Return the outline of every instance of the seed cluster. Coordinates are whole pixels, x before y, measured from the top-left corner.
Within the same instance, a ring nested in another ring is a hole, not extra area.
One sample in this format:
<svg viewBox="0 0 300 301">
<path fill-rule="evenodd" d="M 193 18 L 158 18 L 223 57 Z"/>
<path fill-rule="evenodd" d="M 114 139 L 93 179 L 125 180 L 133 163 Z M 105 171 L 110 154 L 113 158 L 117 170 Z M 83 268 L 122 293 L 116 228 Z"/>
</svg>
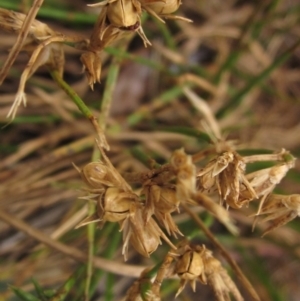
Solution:
<svg viewBox="0 0 300 301">
<path fill-rule="evenodd" d="M 70 36 L 54 30 L 45 24 L 36 20 L 31 23 L 28 34 L 30 39 L 28 43 L 23 46 L 23 50 L 27 50 L 31 55 L 30 59 L 21 76 L 19 87 L 16 96 L 15 100 L 7 116 L 8 117 L 14 118 L 18 108 L 22 103 L 26 106 L 25 84 L 32 74 L 42 65 L 46 65 L 52 70 L 57 70 L 62 77 L 63 73 L 65 58 L 64 59 L 63 43 L 70 45 L 83 52 L 80 58 L 87 77 L 89 86 L 93 89 L 95 83 L 101 81 L 101 54 L 104 48 L 108 46 L 132 32 L 136 32 L 143 40 L 145 47 L 151 44 L 144 33 L 141 22 L 142 11 L 145 11 L 152 15 L 160 21 L 164 23 L 164 19 L 173 19 L 191 22 L 191 20 L 171 14 L 177 10 L 181 4 L 180 0 L 167 1 L 167 0 L 156 1 L 150 0 L 106 0 L 89 6 L 102 8 L 89 38 L 80 36 Z M 26 15 L 12 11 L 0 8 L 0 28 L 10 32 L 21 33 L 22 25 L 25 19 Z"/>
<path fill-rule="evenodd" d="M 254 201 L 260 201 L 254 222 L 255 226 L 259 215 L 268 215 L 261 222 L 272 221 L 271 225 L 265 230 L 264 234 L 290 221 L 299 214 L 300 202 L 299 195 L 287 196 L 272 194 L 273 190 L 290 168 L 294 167 L 295 158 L 284 150 L 274 154 L 247 156 L 243 157 L 225 143 L 223 150 L 218 146 L 212 159 L 201 168 L 196 166 L 200 163 L 192 158 L 202 158 L 199 153 L 192 156 L 185 153 L 183 149 L 174 151 L 168 163 L 151 169 L 147 172 L 134 172 L 121 175 L 113 166 L 100 145 L 99 147 L 103 161 L 89 163 L 81 170 L 77 168 L 87 186 L 88 194 L 84 199 L 96 201 L 96 212 L 82 221 L 77 227 L 96 222 L 101 226 L 106 222 L 118 222 L 123 233 L 123 254 L 126 261 L 129 244 L 141 255 L 148 257 L 156 250 L 163 240 L 171 247 L 171 251 L 166 256 L 154 281 L 148 279 L 150 287 L 147 292 L 148 300 L 160 300 L 159 290 L 162 280 L 176 274 L 181 280 L 177 295 L 181 293 L 188 281 L 195 291 L 196 280 L 212 287 L 218 301 L 230 300 L 229 293 L 238 301 L 243 300 L 236 286 L 220 263 L 205 246 L 193 246 L 188 241 L 180 242 L 175 246 L 164 232 L 176 238 L 183 235 L 173 219 L 175 213 L 179 211 L 181 205 L 202 206 L 228 228 L 233 234 L 238 234 L 237 229 L 225 208 L 239 209 Z M 271 167 L 246 174 L 246 167 L 248 163 L 271 160 L 279 163 Z M 126 300 L 138 300 L 141 293 L 139 287 L 147 275 L 146 271 L 128 292 Z M 219 204 L 210 194 L 219 194 Z"/>
<path fill-rule="evenodd" d="M 237 287 L 219 261 L 205 245 L 193 245 L 187 240 L 177 243 L 172 242 L 171 237 L 175 239 L 184 236 L 173 218 L 183 206 L 201 207 L 211 214 L 233 234 L 237 236 L 238 230 L 230 216 L 230 209 L 238 210 L 257 202 L 257 211 L 254 215 L 253 228 L 262 216 L 261 222 L 270 222 L 263 232 L 263 236 L 300 215 L 300 195 L 281 195 L 273 194 L 274 189 L 295 165 L 295 158 L 286 150 L 267 155 L 241 156 L 229 142 L 222 140 L 220 131 L 217 131 L 214 145 L 211 152 L 204 151 L 190 156 L 182 149 L 174 151 L 168 163 L 159 166 L 157 164 L 145 172 L 136 171 L 121 175 L 111 163 L 104 150 L 105 143 L 97 142 L 101 155 L 101 161 L 89 163 L 81 169 L 75 166 L 86 186 L 87 195 L 82 199 L 95 201 L 96 207 L 95 213 L 87 217 L 76 226 L 80 227 L 92 223 L 97 223 L 101 229 L 106 222 L 118 223 L 123 235 L 122 253 L 127 261 L 129 246 L 133 247 L 142 256 L 149 257 L 165 241 L 170 249 L 153 277 L 153 268 L 146 269 L 128 291 L 124 300 L 160 300 L 160 288 L 163 280 L 176 275 L 180 278 L 180 285 L 176 295 L 179 295 L 189 282 L 195 292 L 197 281 L 212 288 L 218 301 L 228 301 L 231 295 L 238 301 L 244 300 Z M 189 22 L 190 20 L 172 14 L 181 4 L 180 0 L 106 0 L 89 6 L 102 8 L 90 37 L 68 36 L 53 30 L 45 24 L 35 20 L 31 24 L 28 35 L 29 39 L 23 49 L 31 54 L 30 60 L 22 74 L 15 101 L 7 116 L 14 117 L 18 107 L 22 102 L 26 105 L 25 85 L 27 80 L 41 65 L 45 65 L 63 75 L 64 61 L 63 43 L 70 43 L 82 52 L 80 59 L 83 66 L 91 89 L 101 78 L 101 53 L 105 47 L 132 32 L 136 32 L 144 42 L 145 47 L 151 44 L 144 32 L 141 19 L 143 10 L 162 22 L 166 19 L 175 19 Z M 0 8 L 0 27 L 6 31 L 19 33 L 26 15 Z M 262 161 L 274 161 L 274 166 L 247 174 L 247 164 Z M 144 283 L 149 286 L 144 295 Z"/>
</svg>

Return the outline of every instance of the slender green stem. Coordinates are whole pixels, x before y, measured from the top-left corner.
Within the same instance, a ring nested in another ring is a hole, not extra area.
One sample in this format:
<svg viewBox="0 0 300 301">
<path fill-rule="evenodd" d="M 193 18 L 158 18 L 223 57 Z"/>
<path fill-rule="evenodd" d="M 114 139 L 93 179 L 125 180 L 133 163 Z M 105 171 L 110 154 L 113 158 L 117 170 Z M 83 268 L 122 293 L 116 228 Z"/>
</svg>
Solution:
<svg viewBox="0 0 300 301">
<path fill-rule="evenodd" d="M 86 118 L 90 120 L 91 123 L 96 131 L 97 132 L 100 143 L 104 148 L 109 149 L 109 147 L 106 141 L 103 130 L 99 125 L 96 118 L 94 116 L 90 110 L 85 104 L 81 98 L 78 95 L 62 78 L 59 74 L 59 72 L 55 70 L 50 70 L 50 73 L 52 77 L 55 81 L 66 93 L 77 106 L 78 108 Z"/>
<path fill-rule="evenodd" d="M 58 7 L 43 5 L 39 11 L 38 16 L 38 18 L 46 18 L 53 19 L 56 21 L 58 20 L 70 23 L 73 23 L 77 25 L 82 24 L 93 24 L 95 23 L 97 19 L 97 15 L 85 13 L 75 12 L 73 10 L 71 14 L 67 9 L 63 10 L 61 8 L 61 4 L 64 2 L 59 2 L 60 6 Z M 22 5 L 18 2 L 20 1 L 14 1 L 0 0 L 0 7 L 11 10 L 20 11 L 22 11 Z M 46 3 L 47 5 L 47 0 Z"/>
<path fill-rule="evenodd" d="M 59 72 L 55 70 L 51 70 L 50 73 L 52 77 L 55 81 L 66 93 L 77 106 L 78 108 L 86 118 L 90 119 L 93 118 L 93 114 L 92 113 L 75 91 L 67 84 L 59 74 Z"/>
</svg>

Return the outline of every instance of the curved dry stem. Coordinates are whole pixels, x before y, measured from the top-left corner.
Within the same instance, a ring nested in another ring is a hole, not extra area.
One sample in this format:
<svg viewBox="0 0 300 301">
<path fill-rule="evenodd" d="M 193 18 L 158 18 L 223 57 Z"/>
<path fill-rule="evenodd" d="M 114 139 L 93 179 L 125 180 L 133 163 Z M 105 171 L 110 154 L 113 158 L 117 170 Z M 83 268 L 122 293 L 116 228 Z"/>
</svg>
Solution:
<svg viewBox="0 0 300 301">
<path fill-rule="evenodd" d="M 25 41 L 30 30 L 30 27 L 36 16 L 44 0 L 35 0 L 26 17 L 23 23 L 16 42 L 10 52 L 7 59 L 1 69 L 0 74 L 0 85 L 1 85 L 7 74 L 10 68 L 14 62 L 23 45 L 24 41 Z"/>
<path fill-rule="evenodd" d="M 187 205 L 182 203 L 181 205 L 184 209 L 191 217 L 195 222 L 202 230 L 212 243 L 220 250 L 224 258 L 229 264 L 240 280 L 244 287 L 250 294 L 254 301 L 259 301 L 261 300 L 254 288 L 251 284 L 238 265 L 235 261 L 226 250 L 218 241 L 210 230 L 209 230 L 198 216 L 198 215 L 193 212 Z"/>
<path fill-rule="evenodd" d="M 3 210 L 0 210 L 0 218 L 5 222 L 15 228 L 25 233 L 31 237 L 55 250 L 56 250 L 72 258 L 77 261 L 85 263 L 87 262 L 87 255 L 76 248 L 68 246 L 62 243 L 51 238 L 44 233 L 36 229 L 15 216 Z M 93 257 L 92 263 L 94 267 L 100 269 L 116 274 L 126 276 L 130 276 L 138 278 L 142 271 L 147 267 L 143 266 L 128 265 L 121 263 L 119 263 L 114 260 L 110 260 L 98 257 Z"/>
</svg>

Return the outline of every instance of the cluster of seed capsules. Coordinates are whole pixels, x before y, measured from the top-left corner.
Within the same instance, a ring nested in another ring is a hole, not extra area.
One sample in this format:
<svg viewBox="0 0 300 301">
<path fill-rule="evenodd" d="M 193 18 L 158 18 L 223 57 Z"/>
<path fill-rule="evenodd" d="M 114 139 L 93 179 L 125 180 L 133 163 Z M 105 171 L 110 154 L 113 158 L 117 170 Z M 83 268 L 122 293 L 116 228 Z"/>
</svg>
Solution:
<svg viewBox="0 0 300 301">
<path fill-rule="evenodd" d="M 191 286 L 192 289 L 195 293 L 196 287 L 196 283 L 198 280 L 201 284 L 210 286 L 214 292 L 217 301 L 231 300 L 230 295 L 232 295 L 236 301 L 243 301 L 244 299 L 240 293 L 236 285 L 222 266 L 221 262 L 213 256 L 212 252 L 203 245 L 193 245 L 184 240 L 182 240 L 177 246 L 176 252 L 173 251 L 168 253 L 163 260 L 158 270 L 154 279 L 150 279 L 149 274 L 151 274 L 149 268 L 145 269 L 137 281 L 129 288 L 123 301 L 135 301 L 139 300 L 154 301 L 161 301 L 161 296 L 160 291 L 162 282 L 167 278 L 173 275 L 177 275 L 180 279 L 179 289 L 177 291 L 176 298 L 183 290 L 188 282 Z M 143 295 L 143 287 L 145 287 L 145 283 L 147 283 L 147 289 L 146 294 Z"/>
<path fill-rule="evenodd" d="M 29 61 L 21 75 L 20 82 L 13 105 L 7 115 L 7 117 L 14 118 L 18 107 L 23 103 L 25 107 L 27 101 L 25 91 L 25 86 L 27 81 L 35 72 L 40 66 L 45 65 L 52 71 L 57 71 L 61 77 L 63 76 L 65 57 L 63 46 L 64 43 L 74 47 L 82 52 L 80 58 L 87 77 L 89 86 L 93 89 L 95 83 L 100 82 L 102 65 L 101 54 L 104 48 L 110 45 L 115 41 L 121 39 L 129 33 L 138 33 L 146 46 L 151 44 L 147 38 L 142 28 L 141 19 L 144 10 L 162 22 L 166 19 L 173 19 L 191 22 L 189 19 L 171 14 L 176 11 L 181 4 L 181 0 L 106 0 L 99 3 L 88 5 L 94 7 L 102 7 L 89 38 L 78 35 L 68 35 L 54 30 L 47 25 L 37 20 L 32 21 L 28 30 L 28 36 L 26 42 L 22 45 L 22 49 L 28 51 L 30 55 Z M 0 8 L 0 29 L 10 32 L 24 34 L 23 28 L 27 15 L 13 11 Z"/>
<path fill-rule="evenodd" d="M 77 227 L 80 227 L 92 223 L 97 222 L 100 227 L 106 222 L 116 222 L 120 224 L 120 229 L 123 233 L 123 253 L 125 260 L 127 259 L 128 247 L 129 243 L 143 256 L 148 257 L 156 250 L 162 239 L 175 251 L 176 247 L 163 232 L 151 215 L 155 215 L 159 223 L 166 229 L 169 234 L 173 234 L 180 233 L 170 214 L 178 209 L 179 203 L 176 197 L 176 192 L 175 187 L 169 186 L 165 187 L 146 179 L 142 194 L 138 195 L 113 166 L 102 150 L 102 157 L 105 162 L 93 162 L 89 163 L 81 170 L 77 168 L 88 188 L 89 194 L 85 199 L 96 201 L 96 212 L 82 221 Z"/>
<path fill-rule="evenodd" d="M 81 60 L 86 70 L 89 84 L 93 89 L 93 85 L 97 82 L 100 82 L 101 72 L 101 59 L 100 54 L 103 49 L 114 41 L 121 38 L 129 32 L 137 32 L 144 42 L 145 47 L 151 44 L 144 33 L 141 22 L 142 11 L 145 11 L 164 23 L 164 19 L 174 19 L 192 22 L 189 19 L 171 14 L 177 10 L 181 4 L 181 0 L 107 0 L 95 4 L 89 5 L 93 7 L 101 6 L 102 8 L 89 41 L 87 45 L 84 46 L 85 53 L 82 53 Z"/>
</svg>

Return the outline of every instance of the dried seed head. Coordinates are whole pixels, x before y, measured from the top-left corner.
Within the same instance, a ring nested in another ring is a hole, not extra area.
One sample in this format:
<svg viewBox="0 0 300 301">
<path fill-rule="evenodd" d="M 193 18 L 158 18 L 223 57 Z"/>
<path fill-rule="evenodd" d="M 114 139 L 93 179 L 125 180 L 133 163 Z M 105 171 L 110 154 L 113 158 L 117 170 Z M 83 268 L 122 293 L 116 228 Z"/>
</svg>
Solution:
<svg viewBox="0 0 300 301">
<path fill-rule="evenodd" d="M 257 215 L 259 215 L 262 207 L 266 198 L 274 189 L 276 185 L 280 183 L 290 169 L 294 167 L 295 159 L 286 162 L 278 164 L 270 168 L 263 169 L 252 173 L 246 176 L 258 197 L 262 197 L 260 203 L 258 210 Z"/>
<path fill-rule="evenodd" d="M 200 170 L 197 175 L 201 191 L 209 190 L 216 186 L 222 201 L 225 201 L 227 206 L 234 208 L 240 208 L 251 200 L 258 197 L 257 196 L 244 174 L 246 165 L 241 156 L 234 151 L 227 151 L 217 157 L 208 163 L 206 167 Z M 240 193 L 242 189 L 245 195 L 248 194 L 248 198 L 240 199 Z"/>
<path fill-rule="evenodd" d="M 161 243 L 160 237 L 159 236 L 154 229 L 152 229 L 148 226 L 146 227 L 144 227 L 144 228 L 140 235 L 136 235 L 135 233 L 132 234 L 130 238 L 130 242 L 137 252 L 144 256 L 145 257 L 150 257 L 150 256 L 157 248 Z"/>
<path fill-rule="evenodd" d="M 235 284 L 229 276 L 226 270 L 222 266 L 219 260 L 213 257 L 212 252 L 204 248 L 203 252 L 202 257 L 204 265 L 204 271 L 206 280 L 208 285 L 212 287 L 218 301 L 230 300 L 230 292 L 234 296 L 235 300 L 240 301 L 244 300 Z"/>
<path fill-rule="evenodd" d="M 154 214 L 159 223 L 167 230 L 168 234 L 173 234 L 176 238 L 176 233 L 181 234 L 177 226 L 174 222 L 172 218 L 171 213 L 178 210 L 179 202 L 176 196 L 176 192 L 175 188 L 170 185 L 163 187 L 153 184 L 155 185 L 148 185 L 144 186 L 143 191 L 146 197 L 145 207 L 144 212 L 146 225 L 152 215 Z"/>
<path fill-rule="evenodd" d="M 271 223 L 264 232 L 263 236 L 275 229 L 286 224 L 295 218 L 300 215 L 300 194 L 288 195 L 282 195 L 270 194 L 266 199 L 262 206 L 261 210 L 259 215 L 265 215 L 261 222 L 271 221 Z"/>
<path fill-rule="evenodd" d="M 140 204 L 137 204 L 133 213 L 124 220 L 121 225 L 121 231 L 123 231 L 123 253 L 126 260 L 127 256 L 128 244 L 130 241 L 135 249 L 143 256 L 148 257 L 154 252 L 161 243 L 161 238 L 165 240 L 171 247 L 171 248 L 176 249 L 176 248 L 159 227 L 152 217 L 151 217 L 146 225 L 145 223 L 143 211 L 144 207 Z"/>
<path fill-rule="evenodd" d="M 100 83 L 101 79 L 101 61 L 100 54 L 97 52 L 86 52 L 81 55 L 80 60 L 83 65 L 88 81 L 88 83 L 92 90 L 95 83 L 98 82 Z"/>
<path fill-rule="evenodd" d="M 151 270 L 153 268 L 146 268 L 141 274 L 140 276 L 127 291 L 126 294 L 124 301 L 160 301 L 161 299 L 159 294 L 153 292 L 151 279 L 150 279 L 148 274 Z M 150 288 L 145 293 L 144 291 L 146 286 Z"/>
</svg>

